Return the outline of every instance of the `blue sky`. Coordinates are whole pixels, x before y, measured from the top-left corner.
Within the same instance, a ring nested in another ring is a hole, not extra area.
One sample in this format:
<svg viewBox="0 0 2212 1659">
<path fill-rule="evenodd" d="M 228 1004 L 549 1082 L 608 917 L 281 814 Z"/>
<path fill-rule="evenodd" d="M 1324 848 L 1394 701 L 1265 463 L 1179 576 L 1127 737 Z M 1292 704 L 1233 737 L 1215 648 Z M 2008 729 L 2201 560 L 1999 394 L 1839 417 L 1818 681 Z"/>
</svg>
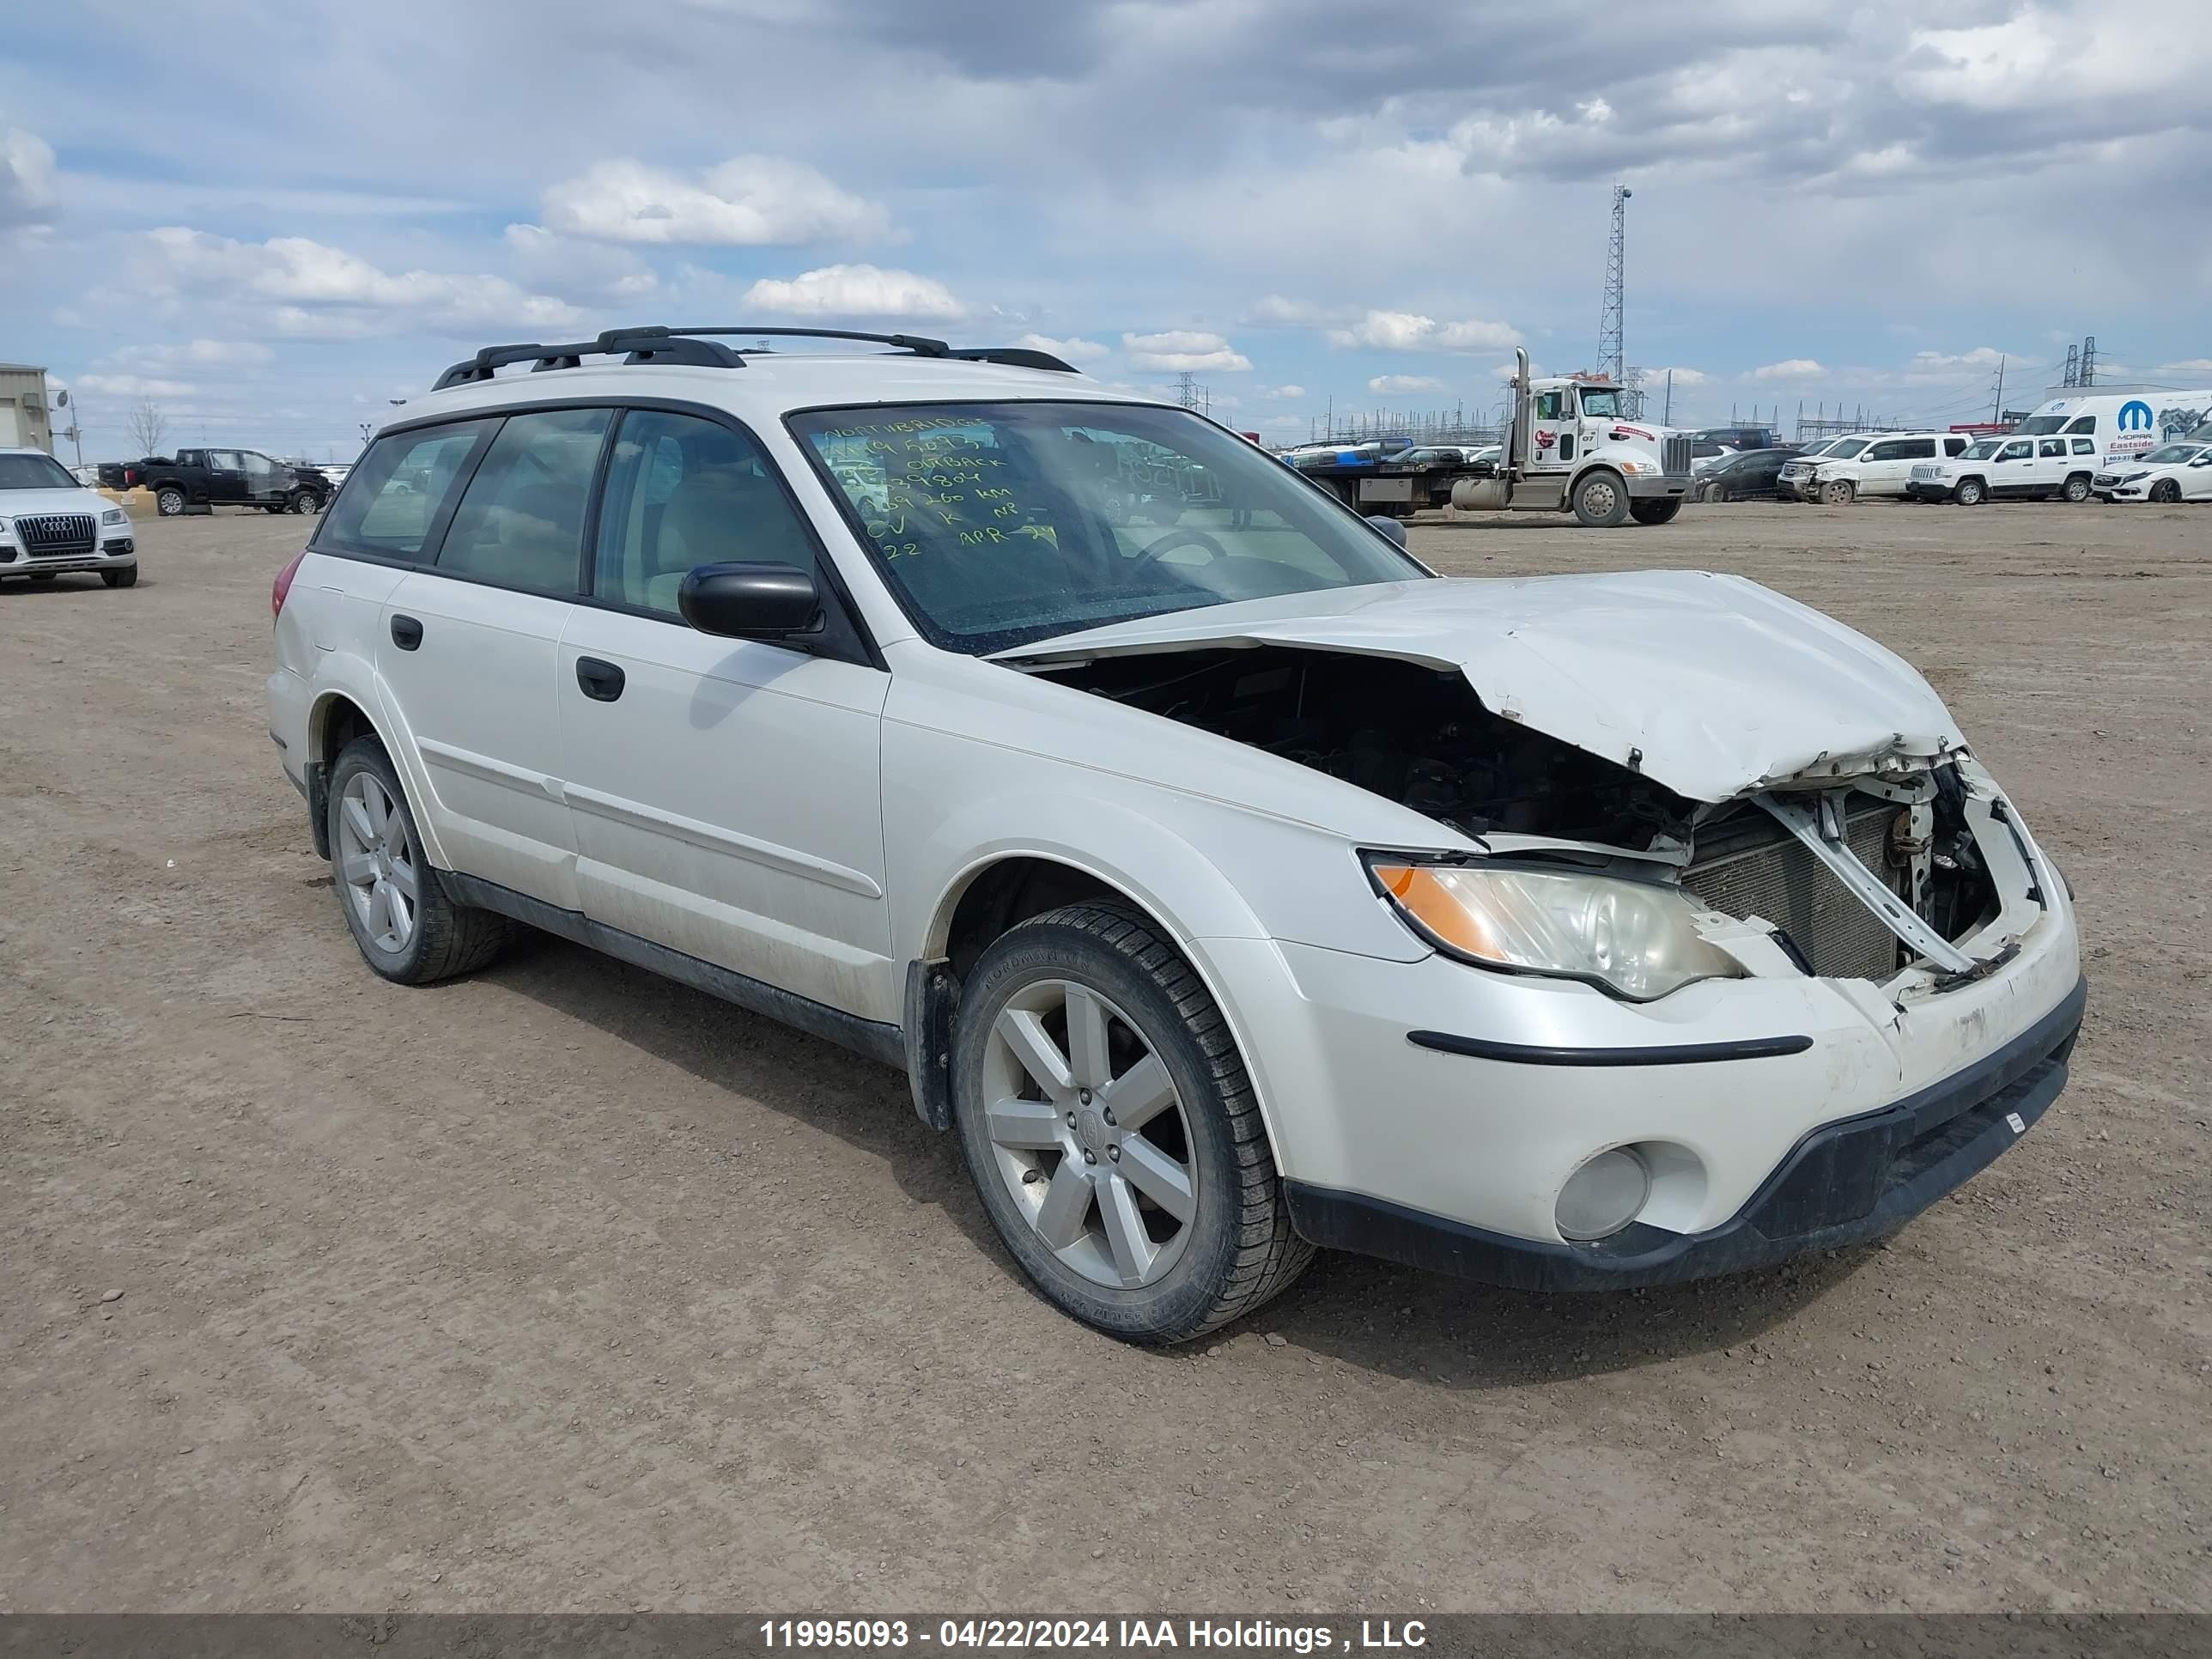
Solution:
<svg viewBox="0 0 2212 1659">
<path fill-rule="evenodd" d="M 10 17 L 0 76 L 0 359 L 46 363 L 77 393 L 89 458 L 123 455 L 132 405 L 159 406 L 169 436 L 327 456 L 478 343 L 580 337 L 616 322 L 815 323 L 939 333 L 964 343 L 1050 340 L 1107 381 L 1164 392 L 1188 368 L 1228 423 L 1288 441 L 1326 410 L 1489 408 L 1516 343 L 1554 371 L 1594 362 L 1611 184 L 1630 184 L 1628 360 L 1674 380 L 1677 424 L 1838 403 L 1939 425 L 1985 413 L 2001 359 L 2014 407 L 2052 380 L 2068 343 L 2094 333 L 2107 377 L 2212 384 L 2212 6 L 1869 0 L 1826 7 L 1717 0 L 1616 9 L 1337 0 L 632 0 L 441 1 L 179 0 L 157 33 L 142 3 L 79 0 Z"/>
</svg>

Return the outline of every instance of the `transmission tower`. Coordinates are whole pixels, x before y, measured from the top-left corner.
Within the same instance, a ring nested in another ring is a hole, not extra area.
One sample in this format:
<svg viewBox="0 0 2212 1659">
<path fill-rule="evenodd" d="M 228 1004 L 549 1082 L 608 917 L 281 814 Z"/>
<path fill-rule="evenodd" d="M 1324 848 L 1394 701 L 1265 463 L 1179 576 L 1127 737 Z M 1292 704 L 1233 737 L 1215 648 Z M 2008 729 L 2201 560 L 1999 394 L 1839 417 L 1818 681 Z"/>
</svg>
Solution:
<svg viewBox="0 0 2212 1659">
<path fill-rule="evenodd" d="M 2080 349 L 2078 346 L 2069 344 L 2067 349 L 2062 384 L 2066 387 L 2077 387 L 2080 384 Z"/>
<path fill-rule="evenodd" d="M 1189 370 L 1179 373 L 1177 382 L 1177 393 L 1179 404 L 1185 409 L 1194 410 L 1199 409 L 1200 390 L 1195 383 L 1194 375 Z"/>
<path fill-rule="evenodd" d="M 1611 228 L 1597 355 L 1597 370 L 1617 386 L 1623 384 L 1624 371 L 1625 244 L 1626 205 L 1632 192 L 1628 187 L 1616 185 L 1613 189 Z"/>
<path fill-rule="evenodd" d="M 2094 336 L 2085 337 L 2081 352 L 2079 384 L 2084 387 L 2093 387 L 2096 383 L 2096 343 Z"/>
</svg>

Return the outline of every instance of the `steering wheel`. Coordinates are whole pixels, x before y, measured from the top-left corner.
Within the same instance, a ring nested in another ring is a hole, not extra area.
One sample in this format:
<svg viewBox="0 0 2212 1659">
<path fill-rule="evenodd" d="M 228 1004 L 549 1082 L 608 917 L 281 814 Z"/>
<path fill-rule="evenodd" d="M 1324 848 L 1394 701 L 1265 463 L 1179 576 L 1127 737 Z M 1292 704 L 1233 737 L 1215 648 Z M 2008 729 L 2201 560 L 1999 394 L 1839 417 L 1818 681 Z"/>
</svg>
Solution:
<svg viewBox="0 0 2212 1659">
<path fill-rule="evenodd" d="M 1225 550 L 1215 538 L 1195 528 L 1185 527 L 1173 530 L 1149 545 L 1133 560 L 1130 568 L 1133 571 L 1158 562 L 1167 553 L 1186 545 L 1199 545 L 1206 550 L 1208 562 L 1227 556 Z"/>
</svg>

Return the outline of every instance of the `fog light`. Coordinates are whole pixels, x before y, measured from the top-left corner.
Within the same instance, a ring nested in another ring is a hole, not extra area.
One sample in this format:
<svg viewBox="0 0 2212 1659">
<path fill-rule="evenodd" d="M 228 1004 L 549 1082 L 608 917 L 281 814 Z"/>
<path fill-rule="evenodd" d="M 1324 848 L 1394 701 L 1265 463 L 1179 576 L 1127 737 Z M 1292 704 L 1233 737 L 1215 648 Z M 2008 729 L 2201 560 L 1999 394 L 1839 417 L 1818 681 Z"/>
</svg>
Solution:
<svg viewBox="0 0 2212 1659">
<path fill-rule="evenodd" d="M 1580 1166 L 1565 1184 L 1556 1206 L 1555 1220 L 1560 1235 L 1570 1241 L 1592 1241 L 1609 1237 L 1631 1223 L 1644 1207 L 1650 1194 L 1651 1183 L 1648 1164 L 1633 1148 L 1619 1148 L 1600 1153 Z"/>
</svg>

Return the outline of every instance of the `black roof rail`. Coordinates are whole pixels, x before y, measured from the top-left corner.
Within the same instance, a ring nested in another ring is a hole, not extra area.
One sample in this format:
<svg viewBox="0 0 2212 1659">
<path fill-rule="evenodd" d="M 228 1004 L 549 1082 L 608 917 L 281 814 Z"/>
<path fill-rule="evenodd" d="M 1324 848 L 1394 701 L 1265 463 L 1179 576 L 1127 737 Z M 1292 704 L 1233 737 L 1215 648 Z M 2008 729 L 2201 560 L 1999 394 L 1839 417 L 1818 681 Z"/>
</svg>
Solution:
<svg viewBox="0 0 2212 1659">
<path fill-rule="evenodd" d="M 491 380 L 499 368 L 528 361 L 535 372 L 578 368 L 585 356 L 623 355 L 625 363 L 672 363 L 733 368 L 744 367 L 743 347 L 733 349 L 708 337 L 852 340 L 882 344 L 926 357 L 991 363 L 1071 374 L 1079 371 L 1056 356 L 1022 347 L 951 347 L 945 341 L 928 337 L 791 326 L 653 325 L 611 329 L 592 341 L 548 346 L 536 343 L 486 347 L 441 373 L 433 390 Z"/>
<path fill-rule="evenodd" d="M 1080 373 L 1074 366 L 1054 355 L 1025 347 L 973 347 L 954 349 L 950 355 L 955 358 L 1061 373 Z"/>
<path fill-rule="evenodd" d="M 656 362 L 734 368 L 744 366 L 738 354 L 713 341 L 668 337 L 666 331 L 617 330 L 605 331 L 595 340 L 554 345 L 528 343 L 486 347 L 441 373 L 433 390 L 491 380 L 499 368 L 526 362 L 532 362 L 532 372 L 580 367 L 584 356 L 625 354 L 626 363 Z"/>
</svg>

